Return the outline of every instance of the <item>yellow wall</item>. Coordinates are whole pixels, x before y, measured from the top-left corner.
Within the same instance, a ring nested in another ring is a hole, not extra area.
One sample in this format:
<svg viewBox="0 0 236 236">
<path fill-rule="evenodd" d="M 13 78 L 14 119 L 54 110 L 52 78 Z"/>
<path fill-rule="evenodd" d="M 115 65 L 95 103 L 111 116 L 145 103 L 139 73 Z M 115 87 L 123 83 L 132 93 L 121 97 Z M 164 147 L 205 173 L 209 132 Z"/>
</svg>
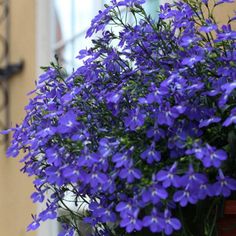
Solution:
<svg viewBox="0 0 236 236">
<path fill-rule="evenodd" d="M 11 37 L 10 44 L 10 54 L 11 62 L 17 62 L 22 58 L 25 62 L 25 67 L 22 73 L 10 79 L 10 105 L 10 120 L 12 124 L 19 123 L 24 116 L 24 107 L 27 103 L 27 98 L 26 93 L 31 90 L 32 90 L 36 76 L 35 67 L 36 69 L 35 60 L 35 0 L 11 0 L 10 11 L 10 25 L 11 29 L 10 33 Z M 32 236 L 36 233 L 26 233 L 26 227 L 31 221 L 31 213 L 36 213 L 35 206 L 31 203 L 30 196 L 33 190 L 31 183 L 31 179 L 19 172 L 21 167 L 17 160 L 13 159 L 6 159 L 2 150 L 1 149 L 0 158 L 0 236 Z"/>
<path fill-rule="evenodd" d="M 225 4 L 221 5 L 216 8 L 215 13 L 217 17 L 217 22 L 222 24 L 226 24 L 228 20 L 228 17 L 231 16 L 231 17 L 235 15 L 233 13 L 236 9 L 236 1 L 233 3 Z M 236 22 L 233 22 L 232 25 L 235 30 L 236 28 Z"/>
</svg>

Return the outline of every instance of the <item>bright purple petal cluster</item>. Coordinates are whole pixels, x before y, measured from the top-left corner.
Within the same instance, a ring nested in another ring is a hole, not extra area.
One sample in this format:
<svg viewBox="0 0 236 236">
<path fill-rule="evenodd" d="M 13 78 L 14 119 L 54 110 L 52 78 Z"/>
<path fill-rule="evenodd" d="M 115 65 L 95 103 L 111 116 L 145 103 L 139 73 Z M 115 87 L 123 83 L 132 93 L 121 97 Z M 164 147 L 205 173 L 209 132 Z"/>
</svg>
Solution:
<svg viewBox="0 0 236 236">
<path fill-rule="evenodd" d="M 93 39 L 93 46 L 80 52 L 79 58 L 83 61 L 83 65 L 75 70 L 70 76 L 66 76 L 60 66 L 52 64 L 40 77 L 32 98 L 26 108 L 26 116 L 22 123 L 9 131 L 13 131 L 13 139 L 6 155 L 16 157 L 22 149 L 26 155 L 21 160 L 24 164 L 22 171 L 31 176 L 36 176 L 34 183 L 36 192 L 31 195 L 34 202 L 47 201 L 47 207 L 34 220 L 29 229 L 33 230 L 39 227 L 40 222 L 57 217 L 63 224 L 64 228 L 60 235 L 73 235 L 74 231 L 80 234 L 79 220 L 83 220 L 92 226 L 92 235 L 126 235 L 143 230 L 152 233 L 170 234 L 181 229 L 181 224 L 179 210 L 190 204 L 196 204 L 205 199 L 227 197 L 236 189 L 235 174 L 231 173 L 234 154 L 236 114 L 236 31 L 232 30 L 230 24 L 219 28 L 210 14 L 208 20 L 201 10 L 209 6 L 207 1 L 181 1 L 161 6 L 158 20 L 152 19 L 142 6 L 145 1 L 124 0 L 120 1 L 112 0 L 111 5 L 97 15 L 88 31 L 87 36 L 100 32 L 100 37 Z M 71 217 L 58 214 L 57 208 L 63 208 Z M 126 8 L 128 16 L 123 20 L 120 8 Z M 113 30 L 114 24 L 119 26 L 120 31 Z M 214 7 L 228 1 L 218 1 Z M 69 206 L 67 201 L 74 203 L 74 207 Z M 131 23 L 125 20 L 132 18 Z"/>
</svg>

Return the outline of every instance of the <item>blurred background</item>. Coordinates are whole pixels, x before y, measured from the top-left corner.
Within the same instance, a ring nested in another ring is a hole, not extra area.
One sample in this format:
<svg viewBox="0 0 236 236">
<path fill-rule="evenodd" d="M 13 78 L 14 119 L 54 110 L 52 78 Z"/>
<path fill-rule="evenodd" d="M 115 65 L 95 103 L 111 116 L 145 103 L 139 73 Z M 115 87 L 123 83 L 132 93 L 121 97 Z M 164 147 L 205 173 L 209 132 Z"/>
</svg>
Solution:
<svg viewBox="0 0 236 236">
<path fill-rule="evenodd" d="M 27 103 L 28 98 L 26 94 L 34 88 L 34 84 L 38 76 L 43 71 L 40 71 L 40 66 L 46 66 L 53 60 L 56 53 L 59 57 L 61 62 L 66 68 L 68 73 L 80 63 L 74 58 L 78 55 L 79 50 L 89 45 L 90 41 L 84 39 L 86 31 L 90 24 L 91 19 L 97 14 L 99 9 L 103 8 L 103 4 L 110 1 L 104 0 L 6 0 L 0 2 L 0 129 L 4 129 L 21 122 L 25 114 L 24 107 Z M 26 227 L 31 221 L 31 214 L 37 214 L 42 206 L 33 205 L 30 198 L 31 193 L 33 192 L 32 179 L 20 173 L 21 166 L 17 160 L 5 158 L 5 150 L 9 140 L 0 137 L 0 236 L 57 236 L 59 225 L 55 222 L 51 222 L 47 223 L 36 232 L 26 232 Z M 236 4 L 235 3 L 221 7 L 217 13 L 219 22 L 225 20 L 230 13 L 236 8 Z M 149 0 L 145 7 L 154 17 L 160 3 L 158 0 Z"/>
</svg>

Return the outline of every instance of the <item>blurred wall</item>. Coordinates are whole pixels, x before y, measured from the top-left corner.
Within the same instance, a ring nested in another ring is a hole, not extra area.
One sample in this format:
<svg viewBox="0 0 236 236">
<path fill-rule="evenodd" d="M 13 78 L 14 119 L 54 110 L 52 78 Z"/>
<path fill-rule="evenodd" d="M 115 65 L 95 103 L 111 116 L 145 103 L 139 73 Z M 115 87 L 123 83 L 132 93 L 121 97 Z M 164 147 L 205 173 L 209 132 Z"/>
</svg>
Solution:
<svg viewBox="0 0 236 236">
<path fill-rule="evenodd" d="M 233 1 L 235 1 L 234 3 L 230 3 L 221 5 L 216 8 L 215 13 L 217 17 L 216 18 L 218 23 L 223 24 L 227 23 L 229 16 L 231 17 L 234 16 L 234 11 L 236 11 L 236 0 Z M 236 30 L 236 21 L 232 22 L 232 25 L 235 30 Z"/>
<path fill-rule="evenodd" d="M 11 63 L 17 62 L 21 59 L 23 59 L 25 63 L 25 67 L 22 73 L 15 76 L 10 79 L 9 89 L 10 97 L 10 122 L 13 126 L 17 123 L 20 123 L 24 116 L 24 107 L 27 103 L 27 92 L 32 90 L 36 76 L 35 53 L 35 34 L 35 4 L 34 0 L 10 0 L 10 59 Z M 2 148 L 0 151 L 0 236 L 32 236 L 37 234 L 31 232 L 27 234 L 26 229 L 27 225 L 32 222 L 31 213 L 36 213 L 36 207 L 31 203 L 30 196 L 33 190 L 30 178 L 19 172 L 21 166 L 16 159 L 6 159 Z"/>
</svg>

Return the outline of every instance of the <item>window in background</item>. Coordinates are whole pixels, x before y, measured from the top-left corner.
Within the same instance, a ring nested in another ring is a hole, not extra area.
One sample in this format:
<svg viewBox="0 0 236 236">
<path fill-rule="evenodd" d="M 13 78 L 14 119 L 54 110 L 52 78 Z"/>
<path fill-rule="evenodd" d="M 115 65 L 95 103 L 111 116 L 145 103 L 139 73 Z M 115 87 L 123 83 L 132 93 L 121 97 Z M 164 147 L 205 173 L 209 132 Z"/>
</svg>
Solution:
<svg viewBox="0 0 236 236">
<path fill-rule="evenodd" d="M 53 31 L 52 40 L 52 54 L 58 56 L 62 65 L 70 72 L 79 65 L 78 61 L 75 58 L 80 50 L 87 47 L 91 44 L 91 40 L 85 38 L 86 32 L 90 25 L 90 23 L 94 16 L 97 15 L 100 9 L 104 8 L 104 4 L 109 2 L 109 0 L 68 0 L 53 0 L 52 23 L 52 33 Z M 155 18 L 157 14 L 157 10 L 159 5 L 159 0 L 148 0 L 145 6 L 146 9 L 153 18 Z"/>
<path fill-rule="evenodd" d="M 93 18 L 103 6 L 105 2 L 105 0 L 67 0 L 53 0 L 53 20 L 52 25 L 53 29 L 52 42 L 52 53 L 60 58 L 61 62 L 66 68 L 69 72 L 77 66 L 75 58 L 78 54 L 79 50 L 86 47 L 90 44 L 90 40 L 85 38 L 86 32 L 90 25 L 90 23 Z"/>
</svg>

